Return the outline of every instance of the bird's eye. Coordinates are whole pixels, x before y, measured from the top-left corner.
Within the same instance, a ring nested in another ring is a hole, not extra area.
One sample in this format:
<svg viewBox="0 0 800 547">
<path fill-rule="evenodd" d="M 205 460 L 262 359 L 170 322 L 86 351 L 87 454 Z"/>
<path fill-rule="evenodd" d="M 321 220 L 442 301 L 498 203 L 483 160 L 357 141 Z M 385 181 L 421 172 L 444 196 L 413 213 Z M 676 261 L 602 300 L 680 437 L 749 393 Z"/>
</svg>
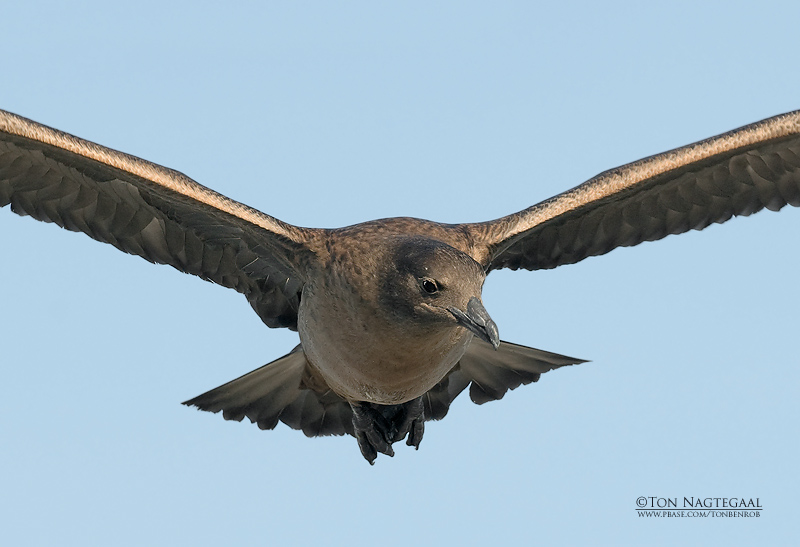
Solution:
<svg viewBox="0 0 800 547">
<path fill-rule="evenodd" d="M 421 283 L 423 290 L 429 294 L 433 294 L 439 291 L 439 287 L 435 281 L 428 278 L 424 278 Z"/>
</svg>

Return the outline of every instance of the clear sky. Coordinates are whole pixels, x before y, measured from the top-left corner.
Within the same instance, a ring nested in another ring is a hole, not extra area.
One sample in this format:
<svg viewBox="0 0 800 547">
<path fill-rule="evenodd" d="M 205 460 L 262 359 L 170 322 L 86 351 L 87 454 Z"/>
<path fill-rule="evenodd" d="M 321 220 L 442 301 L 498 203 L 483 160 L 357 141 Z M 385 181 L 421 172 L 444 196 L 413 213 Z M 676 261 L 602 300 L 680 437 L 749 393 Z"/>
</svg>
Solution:
<svg viewBox="0 0 800 547">
<path fill-rule="evenodd" d="M 593 360 L 513 391 L 501 401 L 477 407 L 462 395 L 444 421 L 429 424 L 419 453 L 405 446 L 369 467 L 352 438 L 309 439 L 284 426 L 265 432 L 178 404 L 287 353 L 298 341 L 295 333 L 264 328 L 241 295 L 123 253 L 79 235 L 14 215 L 0 209 L 0 386 L 0 542 L 9 545 L 68 545 L 513 544 L 797 544 L 798 441 L 800 210 L 766 213 L 544 272 L 494 272 L 485 283 L 484 301 L 506 340 Z M 295 225 L 331 227 L 400 214 L 449 222 L 486 220 L 514 212 L 585 181 L 600 171 L 800 107 L 798 2 L 650 3 L 412 2 L 174 3 L 144 1 L 120 9 L 105 2 L 9 2 L 2 8 L 0 108 L 181 171 L 209 187 Z M 639 518 L 634 507 L 639 497 L 759 497 L 764 510 L 758 518 Z"/>
</svg>

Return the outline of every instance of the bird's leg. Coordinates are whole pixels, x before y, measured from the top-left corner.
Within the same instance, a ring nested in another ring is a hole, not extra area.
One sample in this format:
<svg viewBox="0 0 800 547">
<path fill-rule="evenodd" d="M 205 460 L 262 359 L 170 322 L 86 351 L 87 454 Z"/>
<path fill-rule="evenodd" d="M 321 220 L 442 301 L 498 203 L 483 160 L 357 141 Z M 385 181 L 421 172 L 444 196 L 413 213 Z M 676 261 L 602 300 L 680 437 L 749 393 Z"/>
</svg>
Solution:
<svg viewBox="0 0 800 547">
<path fill-rule="evenodd" d="M 351 402 L 355 435 L 362 454 L 369 463 L 373 464 L 379 452 L 393 457 L 394 453 L 391 445 L 407 436 L 407 445 L 418 448 L 421 442 L 424 431 L 424 407 L 421 397 L 399 405 L 381 405 L 365 402 Z"/>
<path fill-rule="evenodd" d="M 373 466 L 378 452 L 382 453 L 391 457 L 395 454 L 391 446 L 392 441 L 390 434 L 391 425 L 380 411 L 369 403 L 350 402 L 353 414 L 353 422 L 356 438 L 363 457 Z"/>
<path fill-rule="evenodd" d="M 392 442 L 396 442 L 402 439 L 408 435 L 406 443 L 409 446 L 414 446 L 417 450 L 421 442 L 424 431 L 424 409 L 422 398 L 418 398 L 396 406 L 400 407 L 392 422 L 394 433 L 392 437 Z"/>
</svg>

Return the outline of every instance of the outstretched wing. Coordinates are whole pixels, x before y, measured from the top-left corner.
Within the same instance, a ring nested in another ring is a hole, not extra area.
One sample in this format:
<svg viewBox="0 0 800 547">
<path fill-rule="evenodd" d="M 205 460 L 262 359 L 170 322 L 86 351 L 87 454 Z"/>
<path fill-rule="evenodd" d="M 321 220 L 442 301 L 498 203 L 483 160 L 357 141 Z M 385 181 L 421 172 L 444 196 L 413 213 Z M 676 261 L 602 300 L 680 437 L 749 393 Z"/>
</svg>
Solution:
<svg viewBox="0 0 800 547">
<path fill-rule="evenodd" d="M 179 270 L 236 290 L 244 295 L 267 326 L 296 328 L 299 293 L 303 284 L 305 265 L 315 258 L 305 243 L 318 231 L 292 226 L 225 197 L 197 183 L 180 173 L 123 153 L 112 150 L 0 110 L 0 207 L 10 204 L 12 211 L 77 231 L 153 262 L 170 265 Z"/>
<path fill-rule="evenodd" d="M 503 268 L 548 269 L 604 254 L 619 246 L 631 246 L 695 229 L 700 230 L 713 223 L 722 223 L 734 216 L 751 214 L 765 208 L 776 211 L 788 204 L 800 207 L 800 110 L 755 123 L 706 140 L 641 160 L 600 174 L 581 185 L 518 213 L 489 222 L 464 225 L 475 239 L 479 255 L 488 270 Z"/>
</svg>

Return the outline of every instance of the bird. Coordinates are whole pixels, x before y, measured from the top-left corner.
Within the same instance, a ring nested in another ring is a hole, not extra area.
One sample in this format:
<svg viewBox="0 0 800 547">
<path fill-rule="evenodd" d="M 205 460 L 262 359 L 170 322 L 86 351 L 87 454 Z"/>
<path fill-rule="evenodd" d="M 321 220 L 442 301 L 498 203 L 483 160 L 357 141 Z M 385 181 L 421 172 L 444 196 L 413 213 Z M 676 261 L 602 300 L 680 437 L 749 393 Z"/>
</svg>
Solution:
<svg viewBox="0 0 800 547">
<path fill-rule="evenodd" d="M 418 450 L 427 421 L 444 419 L 453 400 L 468 387 L 470 399 L 478 404 L 501 399 L 507 391 L 537 381 L 544 372 L 586 361 L 501 340 L 498 328 L 480 299 L 485 276 L 497 269 L 547 270 L 607 253 L 616 248 L 653 241 L 768 209 L 776 212 L 786 205 L 800 206 L 800 111 L 789 112 L 603 172 L 580 185 L 516 213 L 486 222 L 447 224 L 407 217 L 381 219 L 336 229 L 296 227 L 226 197 L 173 170 L 82 139 L 0 109 L 0 207 L 75 231 L 157 264 L 163 264 L 242 293 L 266 327 L 296 330 L 301 342 L 287 355 L 183 403 L 239 422 L 246 417 L 262 429 L 274 429 L 280 422 L 309 436 L 348 435 L 355 437 L 362 456 L 372 465 L 380 454 L 394 456 L 393 444 L 403 440 Z"/>
</svg>

